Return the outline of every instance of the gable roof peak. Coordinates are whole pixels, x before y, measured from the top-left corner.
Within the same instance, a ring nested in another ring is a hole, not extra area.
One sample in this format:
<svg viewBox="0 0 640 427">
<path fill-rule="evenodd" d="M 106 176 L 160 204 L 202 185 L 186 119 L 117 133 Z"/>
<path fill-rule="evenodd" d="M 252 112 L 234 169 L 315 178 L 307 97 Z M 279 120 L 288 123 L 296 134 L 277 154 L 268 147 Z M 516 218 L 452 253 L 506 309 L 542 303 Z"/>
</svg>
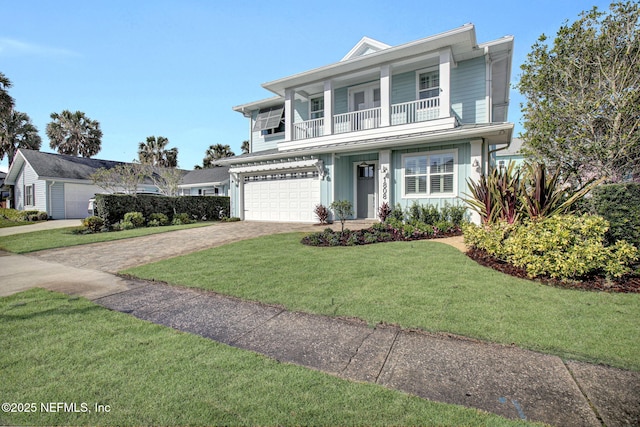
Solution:
<svg viewBox="0 0 640 427">
<path fill-rule="evenodd" d="M 391 46 L 368 37 L 364 36 L 341 60 L 340 62 L 366 55 L 390 48 Z"/>
</svg>

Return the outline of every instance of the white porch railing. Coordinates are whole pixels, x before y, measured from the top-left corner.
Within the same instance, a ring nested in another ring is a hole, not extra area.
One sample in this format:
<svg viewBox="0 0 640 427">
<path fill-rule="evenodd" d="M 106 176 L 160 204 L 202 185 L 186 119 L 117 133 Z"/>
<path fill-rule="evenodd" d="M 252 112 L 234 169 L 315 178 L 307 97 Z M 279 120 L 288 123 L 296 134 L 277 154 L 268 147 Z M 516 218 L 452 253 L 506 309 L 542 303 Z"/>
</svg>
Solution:
<svg viewBox="0 0 640 427">
<path fill-rule="evenodd" d="M 324 118 L 319 118 L 302 122 L 294 123 L 294 139 L 296 140 L 319 137 L 324 135 Z"/>
<path fill-rule="evenodd" d="M 341 133 L 358 131 L 362 130 L 378 128 L 380 124 L 381 108 L 370 109 L 357 111 L 342 114 L 334 115 L 333 120 L 335 134 Z"/>
<path fill-rule="evenodd" d="M 439 118 L 440 110 L 440 100 L 438 96 L 434 98 L 424 99 L 398 104 L 391 105 L 391 125 L 396 125 L 413 123 L 436 119 Z"/>
</svg>

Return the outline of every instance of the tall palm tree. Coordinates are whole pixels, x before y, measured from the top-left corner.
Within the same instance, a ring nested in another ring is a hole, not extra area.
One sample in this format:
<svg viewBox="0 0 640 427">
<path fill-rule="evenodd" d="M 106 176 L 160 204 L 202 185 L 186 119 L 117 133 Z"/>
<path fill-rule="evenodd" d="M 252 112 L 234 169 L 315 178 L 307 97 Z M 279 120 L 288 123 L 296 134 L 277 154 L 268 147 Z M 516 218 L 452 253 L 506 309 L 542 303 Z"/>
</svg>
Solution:
<svg viewBox="0 0 640 427">
<path fill-rule="evenodd" d="M 50 148 L 57 149 L 58 153 L 86 157 L 91 157 L 97 154 L 101 148 L 101 143 L 102 133 L 99 122 L 88 118 L 84 112 L 78 111 L 73 113 L 69 110 L 65 110 L 60 113 L 51 113 L 52 122 L 47 125 L 46 132 L 50 140 Z"/>
<path fill-rule="evenodd" d="M 7 155 L 9 166 L 12 162 L 18 148 L 23 148 L 39 150 L 41 145 L 41 138 L 36 127 L 32 124 L 28 114 L 12 110 L 5 118 L 0 120 L 0 161 Z"/>
<path fill-rule="evenodd" d="M 177 167 L 177 160 L 178 150 L 176 147 L 169 149 L 164 148 L 168 145 L 169 141 L 166 137 L 160 136 L 156 138 L 155 136 L 148 136 L 145 142 L 140 142 L 138 152 L 139 159 L 141 163 L 153 166 L 166 167 Z"/>
<path fill-rule="evenodd" d="M 0 117 L 4 117 L 6 115 L 10 113 L 14 106 L 14 100 L 9 94 L 7 90 L 12 86 L 11 81 L 0 71 Z"/>
<path fill-rule="evenodd" d="M 248 140 L 246 140 L 242 142 L 241 148 L 242 154 L 248 154 L 250 151 L 250 145 Z"/>
<path fill-rule="evenodd" d="M 203 167 L 208 168 L 216 166 L 216 161 L 223 158 L 228 157 L 234 156 L 235 154 L 231 149 L 229 145 L 216 144 L 210 146 L 207 150 L 204 157 L 203 162 Z"/>
</svg>

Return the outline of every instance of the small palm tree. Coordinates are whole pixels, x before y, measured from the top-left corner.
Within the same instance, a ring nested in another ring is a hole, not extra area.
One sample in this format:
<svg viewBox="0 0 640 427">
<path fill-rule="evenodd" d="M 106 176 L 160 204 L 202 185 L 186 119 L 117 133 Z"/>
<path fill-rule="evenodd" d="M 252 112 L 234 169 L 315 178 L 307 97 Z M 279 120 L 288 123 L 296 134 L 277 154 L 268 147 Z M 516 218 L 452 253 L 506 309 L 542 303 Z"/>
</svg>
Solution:
<svg viewBox="0 0 640 427">
<path fill-rule="evenodd" d="M 205 156 L 203 160 L 203 164 L 204 168 L 208 168 L 216 166 L 216 161 L 223 158 L 234 156 L 235 154 L 231 149 L 229 145 L 216 144 L 211 146 L 206 150 Z"/>
<path fill-rule="evenodd" d="M 4 119 L 0 120 L 0 161 L 7 154 L 9 166 L 13 161 L 16 151 L 20 148 L 39 150 L 41 145 L 41 138 L 36 127 L 32 124 L 28 114 L 12 110 Z"/>
<path fill-rule="evenodd" d="M 167 167 L 177 167 L 177 160 L 178 150 L 176 147 L 169 149 L 164 148 L 168 145 L 169 141 L 166 137 L 160 136 L 156 138 L 155 136 L 148 136 L 145 142 L 140 142 L 138 152 L 139 159 L 142 164 L 147 164 L 152 166 Z"/>
<path fill-rule="evenodd" d="M 58 153 L 86 157 L 91 157 L 97 154 L 101 148 L 101 143 L 102 133 L 99 122 L 88 118 L 83 112 L 77 111 L 73 113 L 69 110 L 65 110 L 60 113 L 51 113 L 52 122 L 47 125 L 46 132 L 50 140 L 50 148 L 57 149 Z"/>
<path fill-rule="evenodd" d="M 246 140 L 242 142 L 241 147 L 242 154 L 248 154 L 250 151 L 250 145 L 248 140 Z"/>
</svg>

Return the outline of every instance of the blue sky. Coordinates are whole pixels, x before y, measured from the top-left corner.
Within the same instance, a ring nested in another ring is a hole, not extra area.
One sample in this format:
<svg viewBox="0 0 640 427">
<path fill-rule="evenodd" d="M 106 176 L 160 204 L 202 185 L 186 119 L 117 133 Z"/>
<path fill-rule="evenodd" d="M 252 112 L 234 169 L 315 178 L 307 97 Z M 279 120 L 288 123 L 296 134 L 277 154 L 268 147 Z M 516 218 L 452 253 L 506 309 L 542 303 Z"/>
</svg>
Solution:
<svg viewBox="0 0 640 427">
<path fill-rule="evenodd" d="M 208 146 L 217 143 L 228 144 L 239 155 L 242 140 L 248 139 L 249 124 L 231 107 L 273 96 L 260 84 L 339 61 L 364 35 L 391 45 L 402 44 L 471 23 L 475 24 L 479 43 L 510 35 L 516 37 L 511 84 L 516 82 L 523 62 L 531 46 L 542 33 L 553 36 L 565 20 L 576 21 L 580 12 L 595 6 L 607 10 L 610 2 L 597 0 L 475 1 L 348 1 L 301 2 L 297 1 L 113 0 L 71 1 L 0 0 L 3 19 L 0 28 L 0 69 L 14 84 L 9 93 L 16 99 L 16 109 L 29 115 L 43 138 L 42 151 L 52 152 L 45 131 L 51 112 L 79 110 L 100 123 L 104 136 L 98 158 L 127 161 L 137 158 L 137 144 L 151 135 L 168 137 L 171 147 L 179 147 L 179 167 L 189 169 L 200 163 Z M 521 131 L 519 105 L 523 99 L 512 89 L 509 121 L 516 123 L 516 133 Z M 7 158 L 0 162 L 0 169 L 7 170 Z"/>
</svg>

